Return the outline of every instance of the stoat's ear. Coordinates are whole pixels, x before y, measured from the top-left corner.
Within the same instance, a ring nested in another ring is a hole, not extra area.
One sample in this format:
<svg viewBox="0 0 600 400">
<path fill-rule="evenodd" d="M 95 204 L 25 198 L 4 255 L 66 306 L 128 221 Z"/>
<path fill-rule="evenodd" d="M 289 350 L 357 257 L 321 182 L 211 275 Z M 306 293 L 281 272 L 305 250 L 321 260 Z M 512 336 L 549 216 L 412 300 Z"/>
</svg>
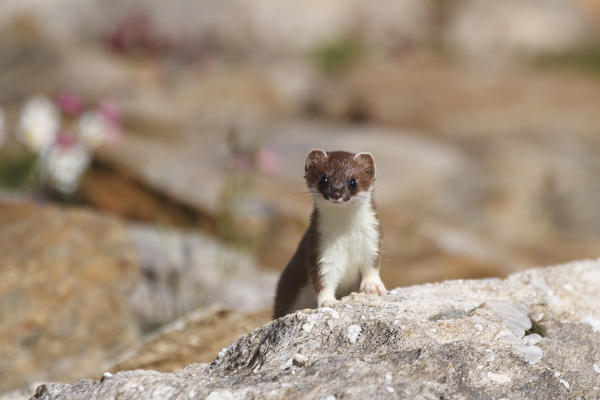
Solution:
<svg viewBox="0 0 600 400">
<path fill-rule="evenodd" d="M 369 178 L 374 179 L 376 175 L 376 172 L 374 158 L 372 154 L 367 152 L 360 152 L 362 153 L 357 153 L 354 157 L 357 161 L 361 170 L 366 174 Z"/>
<path fill-rule="evenodd" d="M 312 167 L 318 164 L 327 158 L 327 154 L 325 151 L 318 149 L 312 149 L 308 154 L 305 164 L 305 172 L 306 172 Z"/>
</svg>

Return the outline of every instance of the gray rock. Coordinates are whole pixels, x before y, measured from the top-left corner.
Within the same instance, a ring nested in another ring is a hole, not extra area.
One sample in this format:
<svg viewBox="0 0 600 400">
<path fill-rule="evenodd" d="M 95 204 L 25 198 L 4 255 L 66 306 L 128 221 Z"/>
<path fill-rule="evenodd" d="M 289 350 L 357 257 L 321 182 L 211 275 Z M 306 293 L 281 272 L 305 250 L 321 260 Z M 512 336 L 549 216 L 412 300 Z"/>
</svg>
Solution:
<svg viewBox="0 0 600 400">
<path fill-rule="evenodd" d="M 380 298 L 359 294 L 348 296 L 333 308 L 300 311 L 272 322 L 242 337 L 221 351 L 212 364 L 193 364 L 176 373 L 170 374 L 139 370 L 122 372 L 102 381 L 83 380 L 73 384 L 47 384 L 39 387 L 33 399 L 73 399 L 77 398 L 114 399 L 191 399 L 195 398 L 226 399 L 354 398 L 469 399 L 532 398 L 532 394 L 541 399 L 570 398 L 598 398 L 600 394 L 600 260 L 576 262 L 561 266 L 530 270 L 512 275 L 505 280 L 493 279 L 465 281 L 461 280 L 395 289 Z M 527 352 L 522 350 L 527 346 L 540 348 Z M 298 353 L 307 361 L 298 363 Z M 502 340 L 512 334 L 511 340 Z"/>
<path fill-rule="evenodd" d="M 309 210 L 299 206 L 299 194 L 305 190 L 302 174 L 306 155 L 311 148 L 321 148 L 329 150 L 369 151 L 375 154 L 378 168 L 377 201 L 382 206 L 405 201 L 424 201 L 434 203 L 444 182 L 456 182 L 476 168 L 458 147 L 435 139 L 424 137 L 420 132 L 378 127 L 370 124 L 358 125 L 299 120 L 265 123 L 257 134 L 243 129 L 239 135 L 244 147 L 253 148 L 248 142 L 255 141 L 275 159 L 270 170 L 244 176 L 246 181 L 256 180 L 255 184 L 242 187 L 236 186 L 236 172 L 227 168 L 235 159 L 231 152 L 228 136 L 222 132 L 183 135 L 177 141 L 130 135 L 123 138 L 119 145 L 109 149 L 101 155 L 104 161 L 120 170 L 127 171 L 138 180 L 197 210 L 214 215 L 222 208 L 224 195 L 228 190 L 237 189 L 237 200 L 232 206 L 233 215 L 249 219 L 262 219 L 276 215 L 306 219 Z M 177 154 L 178 163 L 173 163 L 173 154 Z M 455 194 L 458 185 L 454 185 L 452 189 Z"/>
<path fill-rule="evenodd" d="M 223 348 L 242 335 L 263 325 L 271 320 L 272 312 L 270 308 L 256 313 L 244 313 L 237 311 L 225 309 L 219 306 L 211 306 L 194 311 L 184 316 L 152 333 L 145 337 L 142 344 L 122 354 L 112 366 L 108 369 L 109 373 L 138 369 L 153 370 L 163 372 L 173 372 L 178 371 L 192 363 L 211 362 Z M 35 391 L 37 385 L 32 388 L 31 393 Z"/>
<path fill-rule="evenodd" d="M 533 57 L 542 55 L 563 54 L 591 45 L 596 39 L 595 22 L 589 8 L 575 2 L 560 0 L 541 1 L 535 0 L 507 0 L 500 2 L 489 2 L 478 0 L 468 0 L 460 3 L 452 12 L 449 20 L 445 38 L 448 46 L 454 53 L 473 61 L 496 63 L 524 57 Z M 557 30 L 558 25 L 561 29 Z"/>
<path fill-rule="evenodd" d="M 25 400 L 31 398 L 35 392 L 37 387 L 43 383 L 41 382 L 33 382 L 26 385 L 22 388 L 17 390 L 13 390 L 6 392 L 0 393 L 0 400 Z"/>
<path fill-rule="evenodd" d="M 0 24 L 6 24 L 26 13 L 43 22 L 44 31 L 55 37 L 70 38 L 74 32 L 83 35 L 96 36 L 103 33 L 133 10 L 143 10 L 149 17 L 156 30 L 177 42 L 188 41 L 200 46 L 209 46 L 240 52 L 246 54 L 260 50 L 263 54 L 279 56 L 302 54 L 328 39 L 347 36 L 360 31 L 371 46 L 387 50 L 405 41 L 424 43 L 430 29 L 427 23 L 434 1 L 402 0 L 381 0 L 376 7 L 370 7 L 360 0 L 322 2 L 318 1 L 272 0 L 259 3 L 242 0 L 212 0 L 199 2 L 190 0 L 175 0 L 167 4 L 156 0 L 123 0 L 109 6 L 92 0 L 58 0 L 51 5 L 43 1 L 36 0 L 25 3 L 17 0 L 5 0 L 0 5 Z M 70 9 L 68 16 L 60 10 Z"/>
<path fill-rule="evenodd" d="M 278 274 L 272 271 L 260 270 L 250 256 L 230 246 L 225 245 L 215 239 L 202 234 L 171 229 L 160 229 L 151 226 L 131 224 L 128 229 L 138 253 L 142 275 L 130 300 L 134 311 L 142 323 L 152 325 L 166 323 L 201 306 L 217 304 L 243 312 L 263 310 L 271 307 Z"/>
</svg>

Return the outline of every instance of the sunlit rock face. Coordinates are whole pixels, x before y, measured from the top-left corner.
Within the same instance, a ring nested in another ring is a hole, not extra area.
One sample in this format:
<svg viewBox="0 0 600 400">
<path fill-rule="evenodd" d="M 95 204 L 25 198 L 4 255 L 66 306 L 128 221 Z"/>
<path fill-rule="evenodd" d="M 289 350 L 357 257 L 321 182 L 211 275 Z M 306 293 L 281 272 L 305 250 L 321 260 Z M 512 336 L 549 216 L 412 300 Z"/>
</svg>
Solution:
<svg viewBox="0 0 600 400">
<path fill-rule="evenodd" d="M 125 227 L 116 219 L 81 209 L 69 209 L 31 204 L 8 204 L 0 202 L 0 270 L 2 274 L 0 281 L 0 365 L 0 392 L 40 381 L 53 380 L 65 381 L 96 374 L 114 357 L 139 342 L 140 333 L 128 301 L 139 275 L 135 250 Z"/>
<path fill-rule="evenodd" d="M 597 322 L 600 318 L 600 261 L 582 261 L 560 266 L 529 270 L 512 275 L 505 279 L 461 280 L 393 289 L 380 298 L 355 293 L 331 308 L 299 311 L 265 325 L 224 348 L 211 364 L 193 364 L 176 373 L 166 374 L 150 371 L 128 371 L 109 376 L 101 381 L 82 380 L 74 384 L 46 384 L 38 388 L 34 399 L 72 399 L 93 396 L 97 399 L 149 399 L 158 397 L 176 399 L 200 398 L 229 399 L 262 398 L 276 399 L 303 398 L 449 398 L 529 398 L 532 392 L 541 398 L 594 398 L 600 396 L 600 338 Z"/>
</svg>

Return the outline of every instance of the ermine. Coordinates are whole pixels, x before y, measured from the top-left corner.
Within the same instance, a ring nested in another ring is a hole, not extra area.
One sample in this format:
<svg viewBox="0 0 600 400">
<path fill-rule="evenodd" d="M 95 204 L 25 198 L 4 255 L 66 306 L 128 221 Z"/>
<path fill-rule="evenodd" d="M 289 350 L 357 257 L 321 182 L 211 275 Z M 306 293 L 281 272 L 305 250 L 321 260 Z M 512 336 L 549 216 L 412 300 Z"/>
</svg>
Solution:
<svg viewBox="0 0 600 400">
<path fill-rule="evenodd" d="M 380 254 L 381 248 L 380 225 L 376 212 L 372 195 L 376 173 L 374 158 L 370 153 L 353 153 L 342 151 L 311 150 L 306 159 L 304 177 L 314 203 L 310 224 L 293 256 L 281 274 L 275 296 L 274 319 L 300 309 L 331 306 L 340 298 L 358 290 L 379 295 L 386 291 L 379 275 Z"/>
</svg>

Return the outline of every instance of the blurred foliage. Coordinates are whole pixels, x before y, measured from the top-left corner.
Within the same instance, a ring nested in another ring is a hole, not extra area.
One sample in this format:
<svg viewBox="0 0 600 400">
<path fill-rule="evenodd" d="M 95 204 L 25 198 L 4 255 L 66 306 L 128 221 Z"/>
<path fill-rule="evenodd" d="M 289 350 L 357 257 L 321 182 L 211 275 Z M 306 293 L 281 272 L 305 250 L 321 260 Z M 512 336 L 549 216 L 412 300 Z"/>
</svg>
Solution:
<svg viewBox="0 0 600 400">
<path fill-rule="evenodd" d="M 30 191 L 42 196 L 46 199 L 61 202 L 67 204 L 81 204 L 82 200 L 80 194 L 76 192 L 68 193 L 63 193 L 46 184 L 41 176 L 39 165 L 40 160 L 38 155 L 29 151 L 0 151 L 0 187 L 12 190 Z"/>
<path fill-rule="evenodd" d="M 37 155 L 30 152 L 15 152 L 17 153 L 0 154 L 0 186 L 12 189 L 23 189 L 29 187 L 33 183 L 37 159 Z"/>
<path fill-rule="evenodd" d="M 553 56 L 542 57 L 537 60 L 536 65 L 543 68 L 560 68 L 573 69 L 578 72 L 587 73 L 600 76 L 600 49 L 591 49 L 593 50 L 588 50 L 565 54 Z"/>
<path fill-rule="evenodd" d="M 358 39 L 350 37 L 342 37 L 325 42 L 321 45 L 316 47 L 313 52 L 313 57 L 316 63 L 320 68 L 329 73 L 339 73 L 357 64 L 364 59 L 366 53 L 366 49 L 363 43 Z"/>
<path fill-rule="evenodd" d="M 244 251 L 253 252 L 257 249 L 259 238 L 246 233 L 245 229 L 240 229 L 235 217 L 235 212 L 236 204 L 244 193 L 251 191 L 255 184 L 255 178 L 257 173 L 256 158 L 258 150 L 258 145 L 250 146 L 242 144 L 241 140 L 240 133 L 237 129 L 233 128 L 228 130 L 227 140 L 227 144 L 229 152 L 229 163 L 226 169 L 226 179 L 219 200 L 219 206 L 216 213 L 216 219 L 217 231 L 220 237 L 228 243 Z"/>
<path fill-rule="evenodd" d="M 241 250 L 249 252 L 254 252 L 258 244 L 259 238 L 246 233 L 245 230 L 240 228 L 235 217 L 235 207 L 236 203 L 244 192 L 249 191 L 253 184 L 252 177 L 246 174 L 234 173 L 230 173 L 225 184 L 219 200 L 219 206 L 216 213 L 217 234 L 226 242 Z"/>
</svg>

